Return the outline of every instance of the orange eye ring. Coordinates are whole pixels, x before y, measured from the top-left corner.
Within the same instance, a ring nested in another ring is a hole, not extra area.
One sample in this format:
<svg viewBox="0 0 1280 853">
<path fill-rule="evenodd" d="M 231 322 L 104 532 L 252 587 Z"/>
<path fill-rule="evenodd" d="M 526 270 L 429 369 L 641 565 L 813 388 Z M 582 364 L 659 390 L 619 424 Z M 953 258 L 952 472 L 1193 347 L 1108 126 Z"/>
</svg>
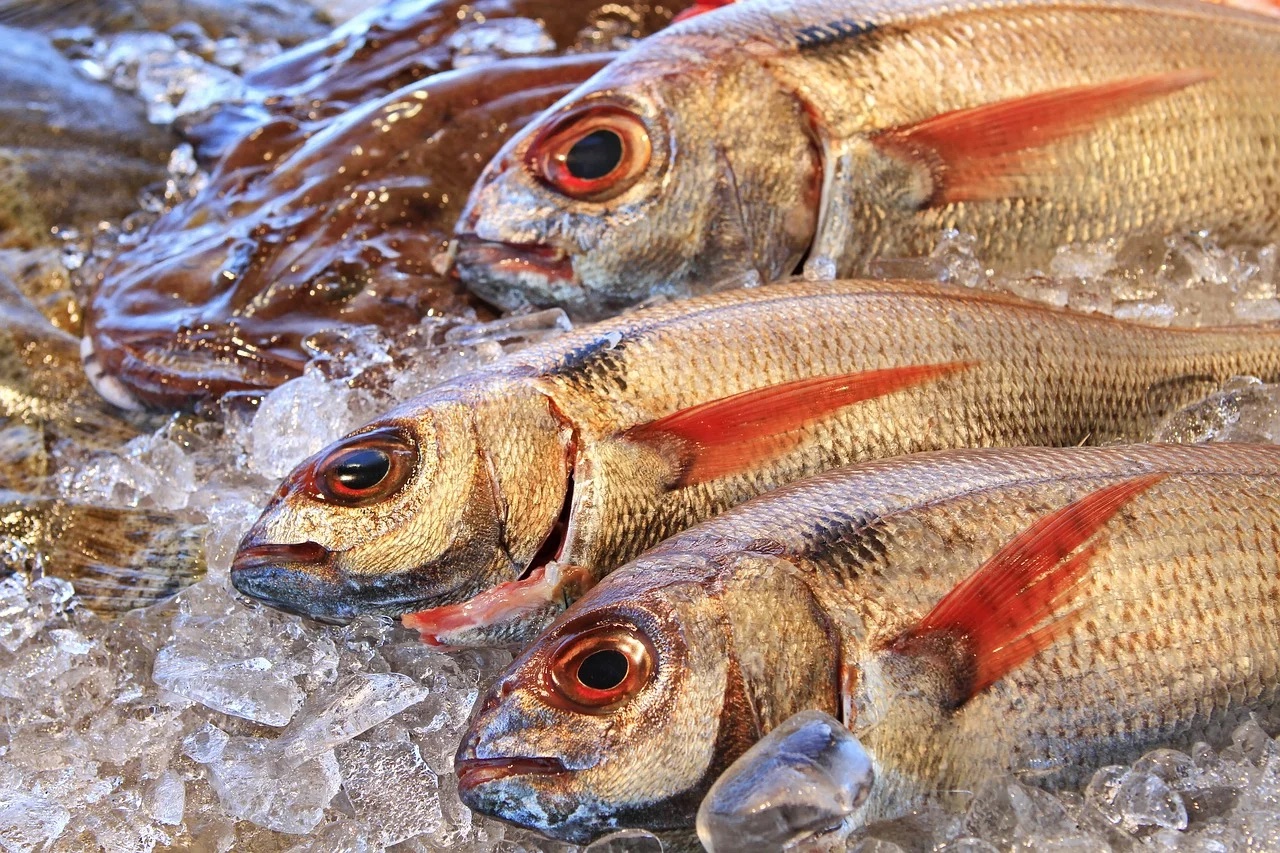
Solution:
<svg viewBox="0 0 1280 853">
<path fill-rule="evenodd" d="M 585 106 L 567 114 L 536 137 L 528 149 L 526 166 L 534 176 L 552 189 L 574 199 L 589 201 L 604 201 L 618 196 L 631 186 L 648 167 L 652 153 L 649 135 L 644 123 L 634 113 L 614 105 L 597 104 Z"/>
<path fill-rule="evenodd" d="M 548 671 L 548 692 L 553 704 L 564 710 L 593 714 L 604 714 L 629 701 L 647 685 L 655 668 L 655 653 L 649 639 L 635 629 L 619 626 L 606 626 L 570 636 L 561 642 L 551 656 Z"/>
<path fill-rule="evenodd" d="M 343 506 L 360 507 L 384 500 L 400 490 L 414 472 L 417 458 L 416 447 L 395 427 L 385 427 L 346 438 L 312 466 L 311 477 L 312 491 L 320 498 Z"/>
</svg>

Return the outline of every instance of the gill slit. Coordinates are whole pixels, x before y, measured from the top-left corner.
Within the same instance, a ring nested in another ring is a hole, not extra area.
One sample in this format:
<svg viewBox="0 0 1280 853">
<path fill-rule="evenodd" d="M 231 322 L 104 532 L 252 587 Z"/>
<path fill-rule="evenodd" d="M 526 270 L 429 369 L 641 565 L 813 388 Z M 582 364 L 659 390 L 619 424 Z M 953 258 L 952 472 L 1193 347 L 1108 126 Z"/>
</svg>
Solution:
<svg viewBox="0 0 1280 853">
<path fill-rule="evenodd" d="M 560 511 L 542 543 L 517 580 L 528 580 L 534 572 L 560 560 L 569 541 L 569 532 L 573 526 L 572 514 L 576 493 L 576 471 L 578 459 L 579 432 L 572 422 L 559 408 L 550 394 L 543 392 L 550 414 L 569 435 L 565 447 L 565 491 Z"/>
</svg>

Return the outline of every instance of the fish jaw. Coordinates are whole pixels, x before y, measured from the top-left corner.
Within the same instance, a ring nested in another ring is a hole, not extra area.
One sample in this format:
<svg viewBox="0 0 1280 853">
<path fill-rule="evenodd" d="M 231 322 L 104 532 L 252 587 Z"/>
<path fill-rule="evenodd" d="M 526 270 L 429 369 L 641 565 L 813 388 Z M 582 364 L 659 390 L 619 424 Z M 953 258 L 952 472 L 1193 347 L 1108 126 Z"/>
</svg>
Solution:
<svg viewBox="0 0 1280 853">
<path fill-rule="evenodd" d="M 576 305 L 584 303 L 584 285 L 574 269 L 572 258 L 564 249 L 540 244 L 523 244 L 484 240 L 474 234 L 461 233 L 456 236 L 455 270 L 477 296 L 507 311 L 518 310 L 529 306 Z"/>
</svg>

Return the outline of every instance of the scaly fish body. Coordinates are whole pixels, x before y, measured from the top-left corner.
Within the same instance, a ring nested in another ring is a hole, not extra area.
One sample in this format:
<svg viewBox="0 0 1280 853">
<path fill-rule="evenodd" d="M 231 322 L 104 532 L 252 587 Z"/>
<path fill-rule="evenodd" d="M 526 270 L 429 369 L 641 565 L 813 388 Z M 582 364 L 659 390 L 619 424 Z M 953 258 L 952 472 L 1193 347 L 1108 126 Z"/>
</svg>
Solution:
<svg viewBox="0 0 1280 853">
<path fill-rule="evenodd" d="M 690 19 L 640 43 L 511 139 L 483 174 L 458 222 L 458 270 L 475 293 L 502 306 L 561 304 L 583 315 L 599 314 L 658 293 L 683 294 L 739 274 L 770 280 L 789 274 L 805 256 L 816 273 L 858 274 L 872 257 L 926 254 L 945 227 L 978 235 L 980 255 L 992 262 L 1042 263 L 1058 245 L 1122 234 L 1207 228 L 1234 242 L 1275 241 L 1280 232 L 1280 19 L 1199 2 L 1084 2 L 1080 0 L 988 0 L 981 2 L 745 2 Z"/>
<path fill-rule="evenodd" d="M 792 480 L 851 462 L 924 450 L 975 445 L 1059 445 L 1142 436 L 1155 417 L 1191 401 L 1232 375 L 1280 376 L 1280 331 L 1158 329 L 1062 312 L 1005 296 L 915 283 L 850 281 L 820 284 L 797 282 L 719 294 L 639 312 L 591 326 L 435 388 L 344 438 L 296 468 L 241 544 L 231 578 L 244 593 L 313 617 L 341 621 L 363 612 L 398 614 L 466 602 L 405 619 L 430 639 L 459 643 L 526 637 L 584 587 L 652 544 L 736 503 Z"/>
<path fill-rule="evenodd" d="M 1097 766 L 1131 761 L 1155 745 L 1225 740 L 1239 722 L 1280 708 L 1280 644 L 1273 629 L 1280 612 L 1280 447 L 1140 445 L 1124 447 L 954 451 L 868 463 L 788 486 L 685 532 L 616 572 L 558 618 L 486 696 L 457 757 L 461 789 L 470 807 L 577 842 L 619 825 L 662 829 L 691 825 L 698 801 L 719 772 L 764 734 L 801 709 L 816 709 L 841 717 L 873 761 L 874 781 L 855 818 L 862 823 L 899 816 L 923 804 L 971 791 L 992 775 L 1014 773 L 1051 788 L 1079 785 Z"/>
</svg>

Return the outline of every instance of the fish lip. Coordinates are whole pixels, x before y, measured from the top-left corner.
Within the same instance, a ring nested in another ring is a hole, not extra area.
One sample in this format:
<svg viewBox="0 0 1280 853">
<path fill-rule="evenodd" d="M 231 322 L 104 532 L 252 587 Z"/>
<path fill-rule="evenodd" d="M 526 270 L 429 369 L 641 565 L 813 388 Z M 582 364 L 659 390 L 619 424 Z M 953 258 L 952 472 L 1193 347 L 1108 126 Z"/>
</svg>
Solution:
<svg viewBox="0 0 1280 853">
<path fill-rule="evenodd" d="M 551 776 L 570 772 L 560 759 L 549 757 L 514 756 L 510 757 L 462 759 L 455 760 L 455 771 L 457 775 L 459 792 L 464 793 L 469 792 L 482 785 L 514 776 Z"/>
<path fill-rule="evenodd" d="M 485 277 L 500 276 L 506 278 L 532 274 L 551 281 L 577 283 L 577 276 L 572 264 L 572 258 L 565 249 L 544 244 L 495 241 L 485 240 L 474 234 L 464 233 L 456 235 L 455 268 L 469 272 L 473 276 L 483 269 Z"/>
<path fill-rule="evenodd" d="M 440 595 L 427 596 L 387 593 L 368 583 L 368 579 L 345 578 L 338 563 L 339 553 L 311 541 L 292 543 L 255 543 L 248 537 L 237 551 L 230 569 L 230 580 L 238 592 L 257 603 L 328 625 L 346 625 L 362 614 L 397 616 L 440 605 Z"/>
</svg>

